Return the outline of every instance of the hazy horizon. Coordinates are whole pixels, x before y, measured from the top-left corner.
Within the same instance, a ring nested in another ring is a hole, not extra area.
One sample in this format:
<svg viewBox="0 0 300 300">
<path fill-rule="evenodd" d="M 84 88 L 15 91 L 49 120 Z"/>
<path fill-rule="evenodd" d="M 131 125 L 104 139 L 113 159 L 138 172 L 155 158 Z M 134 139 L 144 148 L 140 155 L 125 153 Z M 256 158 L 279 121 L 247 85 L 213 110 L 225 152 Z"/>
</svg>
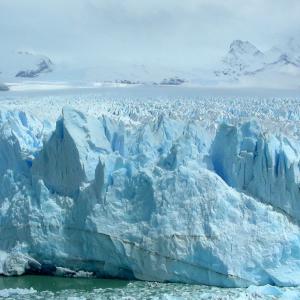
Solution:
<svg viewBox="0 0 300 300">
<path fill-rule="evenodd" d="M 264 1 L 253 0 L 242 3 L 236 0 L 225 1 L 189 0 L 184 2 L 167 0 L 163 2 L 156 0 L 148 1 L 127 0 L 123 1 L 67 0 L 63 1 L 55 0 L 51 1 L 26 0 L 0 0 L 0 32 L 2 39 L 0 52 L 22 50 L 31 51 L 47 55 L 59 63 L 68 63 L 78 67 L 94 65 L 96 60 L 98 64 L 112 63 L 129 64 L 140 64 L 160 66 L 171 66 L 177 68 L 203 67 L 216 63 L 227 51 L 231 41 L 237 39 L 248 40 L 260 49 L 264 51 L 275 45 L 282 43 L 288 38 L 297 36 L 300 32 L 300 2 L 293 0 L 275 2 L 270 0 Z"/>
</svg>

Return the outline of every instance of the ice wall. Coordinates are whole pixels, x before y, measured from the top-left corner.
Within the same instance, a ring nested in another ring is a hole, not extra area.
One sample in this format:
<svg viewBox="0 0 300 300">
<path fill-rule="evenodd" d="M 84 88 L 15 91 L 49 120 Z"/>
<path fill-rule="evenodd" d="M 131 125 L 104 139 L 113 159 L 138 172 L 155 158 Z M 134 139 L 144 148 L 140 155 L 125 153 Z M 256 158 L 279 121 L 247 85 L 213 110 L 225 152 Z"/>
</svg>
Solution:
<svg viewBox="0 0 300 300">
<path fill-rule="evenodd" d="M 147 123 L 129 127 L 108 117 L 93 118 L 66 106 L 51 135 L 45 124 L 23 113 L 1 112 L 0 169 L 2 173 L 0 183 L 0 272 L 7 275 L 17 275 L 29 272 L 75 276 L 80 269 L 98 276 L 141 279 L 146 280 L 197 283 L 229 287 L 255 284 L 300 285 L 300 231 L 297 222 L 297 144 L 286 138 L 263 133 L 257 123 L 247 123 L 237 126 L 222 124 L 215 135 L 200 122 L 191 120 L 175 120 L 162 115 Z"/>
<path fill-rule="evenodd" d="M 300 146 L 299 142 L 283 136 L 263 132 L 256 122 L 248 122 L 238 126 L 233 126 L 226 124 L 220 125 L 218 132 L 212 146 L 211 154 L 214 170 L 227 184 L 236 189 L 244 191 L 253 196 L 280 209 L 298 221 L 300 217 L 300 155 L 299 157 Z"/>
</svg>

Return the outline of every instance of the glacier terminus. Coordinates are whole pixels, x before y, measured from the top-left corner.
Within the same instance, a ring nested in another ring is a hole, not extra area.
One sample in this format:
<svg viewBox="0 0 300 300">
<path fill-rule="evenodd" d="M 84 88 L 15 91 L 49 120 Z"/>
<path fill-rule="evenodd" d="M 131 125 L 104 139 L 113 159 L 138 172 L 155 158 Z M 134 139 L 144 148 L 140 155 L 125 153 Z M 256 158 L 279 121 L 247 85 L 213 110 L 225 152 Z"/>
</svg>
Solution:
<svg viewBox="0 0 300 300">
<path fill-rule="evenodd" d="M 224 287 L 246 287 L 253 285 L 295 286 L 300 284 L 300 145 L 295 136 L 271 130 L 263 120 L 240 119 L 234 123 L 229 117 L 207 122 L 200 117 L 179 118 L 167 112 L 155 115 L 155 103 L 146 111 L 154 113 L 147 120 L 136 116 L 143 114 L 138 105 L 129 113 L 130 104 L 121 111 L 117 109 L 112 113 L 91 113 L 79 108 L 75 109 L 70 105 L 62 105 L 60 116 L 47 120 L 34 112 L 3 108 L 0 113 L 0 274 L 10 276 L 32 273 L 71 276 L 90 276 L 213 285 Z M 196 107 L 189 116 L 197 114 Z M 241 117 L 241 110 L 233 113 Z M 121 118 L 122 113 L 128 117 Z"/>
</svg>

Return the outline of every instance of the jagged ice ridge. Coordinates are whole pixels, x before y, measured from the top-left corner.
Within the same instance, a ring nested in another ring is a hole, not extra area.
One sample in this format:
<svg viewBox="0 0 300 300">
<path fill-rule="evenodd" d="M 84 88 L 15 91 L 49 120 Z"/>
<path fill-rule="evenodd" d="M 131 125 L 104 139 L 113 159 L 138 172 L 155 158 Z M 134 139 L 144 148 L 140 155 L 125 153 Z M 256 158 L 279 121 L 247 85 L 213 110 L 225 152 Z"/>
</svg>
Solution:
<svg viewBox="0 0 300 300">
<path fill-rule="evenodd" d="M 0 274 L 19 275 L 29 272 L 74 276 L 81 270 L 97 276 L 128 278 L 159 281 L 197 283 L 230 287 L 241 287 L 253 284 L 273 284 L 281 286 L 300 285 L 300 265 L 299 192 L 299 143 L 294 137 L 267 131 L 264 122 L 219 120 L 212 124 L 197 118 L 179 118 L 158 114 L 146 122 L 122 120 L 112 115 L 92 116 L 65 105 L 55 125 L 20 111 L 0 110 Z"/>
</svg>

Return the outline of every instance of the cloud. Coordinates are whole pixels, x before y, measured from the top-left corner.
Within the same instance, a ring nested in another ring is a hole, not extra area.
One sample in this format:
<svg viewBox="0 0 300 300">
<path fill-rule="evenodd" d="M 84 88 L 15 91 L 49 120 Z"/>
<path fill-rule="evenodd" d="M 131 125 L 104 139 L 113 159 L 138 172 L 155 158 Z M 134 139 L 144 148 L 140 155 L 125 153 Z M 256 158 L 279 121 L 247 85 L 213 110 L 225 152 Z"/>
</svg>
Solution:
<svg viewBox="0 0 300 300">
<path fill-rule="evenodd" d="M 300 22 L 299 18 L 300 0 L 250 0 L 246 1 L 234 0 L 221 1 L 213 0 L 154 0 L 150 1 L 132 0 L 27 0 L 0 0 L 0 32 L 2 49 L 27 49 L 49 54 L 57 60 L 75 62 L 84 65 L 112 61 L 177 66 L 195 67 L 212 63 L 216 61 L 224 54 L 232 40 L 238 38 L 251 41 L 263 50 L 290 37 L 299 34 Z"/>
</svg>

